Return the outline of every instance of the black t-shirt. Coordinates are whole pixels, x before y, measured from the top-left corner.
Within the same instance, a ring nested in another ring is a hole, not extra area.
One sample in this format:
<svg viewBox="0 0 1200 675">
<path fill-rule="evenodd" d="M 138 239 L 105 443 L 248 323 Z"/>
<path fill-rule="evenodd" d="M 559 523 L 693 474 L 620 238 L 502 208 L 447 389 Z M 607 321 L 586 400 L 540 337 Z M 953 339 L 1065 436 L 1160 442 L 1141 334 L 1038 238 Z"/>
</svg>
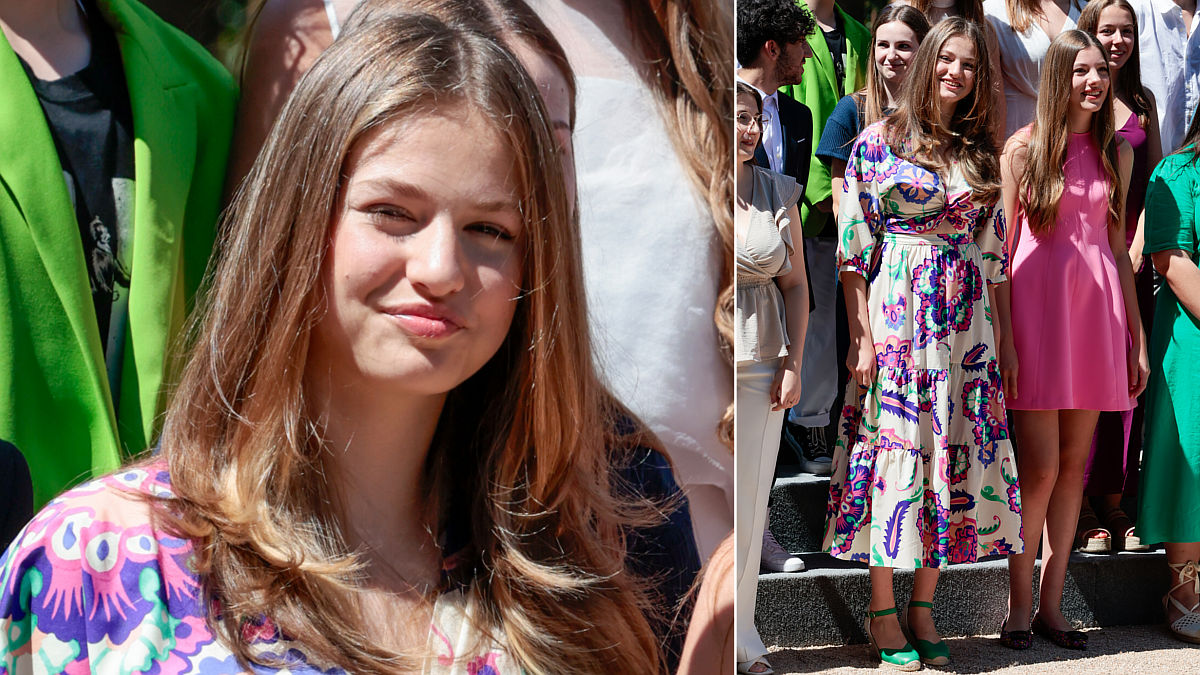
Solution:
<svg viewBox="0 0 1200 675">
<path fill-rule="evenodd" d="M 134 179 L 132 115 L 119 47 L 112 29 L 102 20 L 92 2 L 87 5 L 87 22 L 92 42 L 90 62 L 82 70 L 54 81 L 37 80 L 28 65 L 22 62 L 48 122 L 77 219 L 91 291 L 115 402 L 126 327 Z"/>
<path fill-rule="evenodd" d="M 828 49 L 835 69 L 837 93 L 839 99 L 845 95 L 845 34 L 841 19 L 835 13 L 835 28 L 830 31 L 822 31 Z"/>
<path fill-rule="evenodd" d="M 831 57 L 835 72 L 835 83 L 837 95 L 840 100 L 845 94 L 845 31 L 840 17 L 835 12 L 835 28 L 830 31 L 821 30 Z M 837 236 L 836 218 L 831 214 L 824 214 L 825 221 L 817 236 L 828 237 Z"/>
</svg>

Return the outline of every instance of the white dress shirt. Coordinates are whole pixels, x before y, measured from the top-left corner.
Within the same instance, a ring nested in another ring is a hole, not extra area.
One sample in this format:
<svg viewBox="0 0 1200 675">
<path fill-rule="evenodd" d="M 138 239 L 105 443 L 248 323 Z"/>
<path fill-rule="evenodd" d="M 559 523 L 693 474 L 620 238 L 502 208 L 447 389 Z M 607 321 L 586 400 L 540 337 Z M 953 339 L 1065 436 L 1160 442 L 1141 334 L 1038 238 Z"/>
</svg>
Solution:
<svg viewBox="0 0 1200 675">
<path fill-rule="evenodd" d="M 1174 152 L 1182 141 L 1192 115 L 1200 102 L 1200 36 L 1197 28 L 1200 23 L 1200 14 L 1194 14 L 1189 31 L 1183 20 L 1182 9 L 1172 0 L 1129 0 L 1136 13 L 1139 27 L 1139 50 L 1143 85 L 1153 93 L 1157 107 L 1163 155 Z"/>
</svg>

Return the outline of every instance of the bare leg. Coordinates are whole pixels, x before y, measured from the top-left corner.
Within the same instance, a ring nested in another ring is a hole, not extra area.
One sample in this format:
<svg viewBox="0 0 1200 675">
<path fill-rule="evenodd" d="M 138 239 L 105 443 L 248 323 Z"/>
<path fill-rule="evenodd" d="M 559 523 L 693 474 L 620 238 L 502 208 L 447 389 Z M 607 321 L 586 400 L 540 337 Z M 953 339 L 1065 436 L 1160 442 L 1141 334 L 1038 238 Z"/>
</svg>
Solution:
<svg viewBox="0 0 1200 675">
<path fill-rule="evenodd" d="M 1008 630 L 1029 630 L 1033 606 L 1032 585 L 1034 568 L 1047 508 L 1059 471 L 1059 448 L 1058 411 L 1013 411 L 1015 432 L 1017 443 L 1017 464 L 1021 491 L 1022 525 L 1025 552 L 1008 557 L 1009 586 L 1009 618 L 1004 628 Z"/>
<path fill-rule="evenodd" d="M 869 608 L 873 611 L 878 611 L 894 607 L 895 603 L 892 568 L 871 566 L 869 570 L 872 592 Z M 871 632 L 878 646 L 882 648 L 893 649 L 903 648 L 907 641 L 901 630 L 897 614 L 892 614 L 885 616 L 871 619 Z"/>
<path fill-rule="evenodd" d="M 1059 471 L 1045 515 L 1045 537 L 1046 547 L 1043 558 L 1038 614 L 1049 627 L 1059 630 L 1071 630 L 1073 626 L 1061 615 L 1061 602 L 1066 573 L 1083 496 L 1084 472 L 1096 423 L 1099 415 L 1098 411 L 1064 410 L 1059 412 Z"/>
<path fill-rule="evenodd" d="M 1176 565 L 1200 561 L 1200 542 L 1192 542 L 1190 543 L 1165 543 L 1167 562 Z M 1174 598 L 1187 608 L 1195 607 L 1200 600 L 1193 583 L 1187 583 L 1171 592 L 1170 596 Z M 1172 603 L 1167 603 L 1167 622 L 1170 623 L 1179 618 L 1182 614 Z M 1177 571 L 1172 571 L 1171 586 L 1177 585 L 1181 582 Z"/>
<path fill-rule="evenodd" d="M 940 640 L 932 616 L 932 610 L 928 608 L 910 606 L 907 615 L 907 620 L 909 628 L 915 638 L 935 643 Z M 920 568 L 915 571 L 912 599 L 918 601 L 932 602 L 940 572 L 939 568 Z"/>
</svg>

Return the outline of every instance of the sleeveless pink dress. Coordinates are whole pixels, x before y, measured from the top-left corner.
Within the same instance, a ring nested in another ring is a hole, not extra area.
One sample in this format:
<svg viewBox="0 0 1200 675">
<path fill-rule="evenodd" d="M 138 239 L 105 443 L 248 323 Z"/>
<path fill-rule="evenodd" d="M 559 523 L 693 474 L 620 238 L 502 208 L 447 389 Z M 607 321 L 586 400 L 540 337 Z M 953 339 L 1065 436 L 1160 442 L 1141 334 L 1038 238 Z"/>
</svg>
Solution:
<svg viewBox="0 0 1200 675">
<path fill-rule="evenodd" d="M 1027 218 L 1019 207 L 1016 222 L 1021 234 L 1012 263 L 1011 284 L 1014 341 L 1018 357 L 1018 396 L 1008 399 L 1008 408 L 1018 410 L 1080 409 L 1117 411 L 1130 409 L 1126 349 L 1128 342 L 1123 296 L 1114 256 L 1108 241 L 1107 212 L 1112 188 L 1103 172 L 1099 152 L 1089 134 L 1071 134 L 1064 168 L 1064 190 L 1053 231 L 1039 237 L 1030 233 Z"/>
</svg>

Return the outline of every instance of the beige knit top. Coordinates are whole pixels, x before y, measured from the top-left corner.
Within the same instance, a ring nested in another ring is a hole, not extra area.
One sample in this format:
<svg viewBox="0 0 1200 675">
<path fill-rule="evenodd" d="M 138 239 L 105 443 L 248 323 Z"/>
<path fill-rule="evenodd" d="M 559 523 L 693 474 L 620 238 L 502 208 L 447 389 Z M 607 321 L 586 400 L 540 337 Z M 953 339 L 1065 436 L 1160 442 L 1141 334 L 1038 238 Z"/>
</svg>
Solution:
<svg viewBox="0 0 1200 675">
<path fill-rule="evenodd" d="M 753 192 L 750 201 L 750 216 L 745 238 L 735 237 L 736 282 L 735 339 L 735 353 L 737 363 L 762 361 L 787 355 L 788 338 L 786 328 L 783 296 L 774 279 L 789 273 L 792 267 L 789 257 L 794 251 L 790 230 L 791 222 L 787 210 L 798 202 L 801 192 L 794 178 L 753 166 Z"/>
</svg>

